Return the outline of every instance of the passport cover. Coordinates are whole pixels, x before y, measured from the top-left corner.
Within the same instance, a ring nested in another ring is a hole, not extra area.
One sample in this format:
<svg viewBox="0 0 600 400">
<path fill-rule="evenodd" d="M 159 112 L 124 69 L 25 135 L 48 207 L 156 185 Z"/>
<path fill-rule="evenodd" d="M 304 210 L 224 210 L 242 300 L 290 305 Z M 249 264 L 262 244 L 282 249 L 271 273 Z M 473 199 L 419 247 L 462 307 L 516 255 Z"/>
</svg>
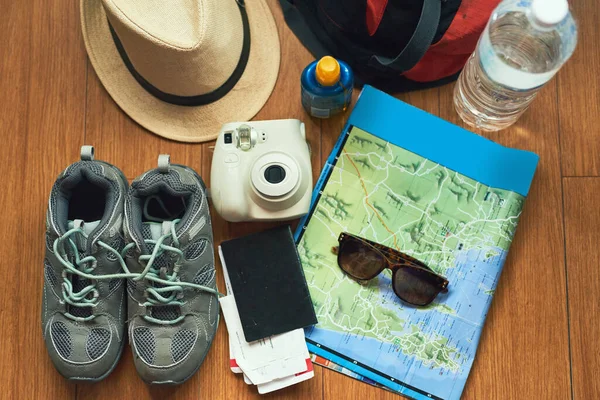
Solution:
<svg viewBox="0 0 600 400">
<path fill-rule="evenodd" d="M 293 236 L 289 226 L 282 226 L 276 228 L 223 242 L 221 248 L 239 313 L 246 341 L 250 342 L 316 324 L 317 320 L 297 251 Z"/>
</svg>

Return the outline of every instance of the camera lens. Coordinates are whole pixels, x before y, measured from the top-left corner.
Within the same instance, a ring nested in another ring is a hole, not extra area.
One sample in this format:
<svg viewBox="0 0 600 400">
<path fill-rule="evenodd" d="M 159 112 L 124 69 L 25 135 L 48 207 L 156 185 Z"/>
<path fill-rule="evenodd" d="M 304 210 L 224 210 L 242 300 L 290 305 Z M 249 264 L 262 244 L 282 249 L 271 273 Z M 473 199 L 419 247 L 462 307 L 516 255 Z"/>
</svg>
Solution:
<svg viewBox="0 0 600 400">
<path fill-rule="evenodd" d="M 270 183 L 273 184 L 277 184 L 281 182 L 285 179 L 286 175 L 285 169 L 278 165 L 272 165 L 265 169 L 264 174 L 265 179 Z"/>
</svg>

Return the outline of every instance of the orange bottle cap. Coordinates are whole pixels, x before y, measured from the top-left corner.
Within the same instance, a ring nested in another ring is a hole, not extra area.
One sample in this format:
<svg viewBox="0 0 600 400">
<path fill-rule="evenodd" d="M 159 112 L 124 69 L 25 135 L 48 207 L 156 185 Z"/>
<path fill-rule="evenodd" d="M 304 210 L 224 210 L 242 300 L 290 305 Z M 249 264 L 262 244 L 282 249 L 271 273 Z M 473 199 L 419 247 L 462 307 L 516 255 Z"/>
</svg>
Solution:
<svg viewBox="0 0 600 400">
<path fill-rule="evenodd" d="M 340 66 L 337 60 L 330 56 L 325 56 L 318 61 L 316 68 L 316 78 L 319 83 L 324 86 L 332 86 L 338 83 L 340 79 Z"/>
</svg>

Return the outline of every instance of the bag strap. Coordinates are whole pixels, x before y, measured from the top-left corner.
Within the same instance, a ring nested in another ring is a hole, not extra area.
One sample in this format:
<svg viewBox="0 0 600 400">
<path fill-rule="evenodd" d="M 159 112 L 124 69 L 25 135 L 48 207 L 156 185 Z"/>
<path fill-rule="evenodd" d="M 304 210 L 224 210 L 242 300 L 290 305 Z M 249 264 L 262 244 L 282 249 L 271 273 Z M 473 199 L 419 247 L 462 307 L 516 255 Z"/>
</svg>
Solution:
<svg viewBox="0 0 600 400">
<path fill-rule="evenodd" d="M 391 70 L 401 73 L 409 70 L 420 61 L 432 43 L 438 28 L 441 15 L 441 3 L 446 0 L 424 0 L 420 18 L 413 34 L 404 49 L 393 59 L 372 54 L 368 65 L 383 72 Z M 305 5 L 302 0 L 279 0 L 287 24 L 294 33 L 311 52 L 317 58 L 327 55 L 333 50 L 340 50 L 338 46 L 330 39 L 325 31 L 317 24 L 311 24 L 303 17 L 302 12 L 312 12 Z"/>
<path fill-rule="evenodd" d="M 288 26 L 294 33 L 306 48 L 312 53 L 315 58 L 319 59 L 327 55 L 331 55 L 330 52 L 337 48 L 327 35 L 325 31 L 319 27 L 308 23 L 304 18 L 300 9 L 301 4 L 295 4 L 293 0 L 279 0 L 284 16 L 286 22 Z M 309 10 L 303 10 L 309 12 Z"/>
<path fill-rule="evenodd" d="M 413 35 L 399 55 L 392 59 L 376 55 L 372 56 L 369 62 L 369 66 L 379 69 L 391 69 L 400 73 L 408 71 L 412 68 L 421 60 L 432 43 L 439 25 L 441 14 L 441 4 L 443 0 L 424 0 L 421 14 Z"/>
</svg>

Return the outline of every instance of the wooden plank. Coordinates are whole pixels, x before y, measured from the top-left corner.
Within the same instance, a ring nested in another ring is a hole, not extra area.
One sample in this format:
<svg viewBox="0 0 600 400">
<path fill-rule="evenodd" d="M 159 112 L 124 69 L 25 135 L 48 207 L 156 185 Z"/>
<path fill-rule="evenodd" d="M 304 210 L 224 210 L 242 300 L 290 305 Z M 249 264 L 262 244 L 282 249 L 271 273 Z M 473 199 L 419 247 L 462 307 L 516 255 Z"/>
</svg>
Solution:
<svg viewBox="0 0 600 400">
<path fill-rule="evenodd" d="M 600 129 L 598 129 L 598 117 L 600 113 L 600 81 L 597 76 L 600 69 L 600 39 L 597 33 L 597 25 L 600 20 L 600 3 L 595 0 L 577 0 L 570 3 L 578 22 L 579 28 L 578 46 L 575 53 L 558 75 L 558 105 L 560 113 L 560 128 L 562 155 L 562 172 L 564 176 L 600 176 Z"/>
<path fill-rule="evenodd" d="M 600 190 L 600 178 L 564 178 L 565 231 L 567 251 L 568 293 L 573 389 L 573 400 L 596 399 L 600 398 L 600 383 L 596 374 L 600 369 L 600 336 L 600 321 L 597 317 L 600 313 L 600 253 L 597 248 L 600 241 L 600 218 L 598 194 Z"/>
<path fill-rule="evenodd" d="M 485 136 L 504 145 L 536 152 L 540 157 L 540 162 L 507 260 L 484 328 L 476 359 L 464 393 L 464 399 L 550 398 L 563 399 L 570 396 L 569 364 L 564 265 L 564 244 L 562 226 L 562 211 L 558 133 L 558 114 L 555 82 L 551 82 L 540 94 L 526 114 L 510 129 Z M 452 105 L 453 84 L 441 88 L 441 117 L 454 123 L 462 124 Z"/>
<path fill-rule="evenodd" d="M 30 71 L 30 37 L 21 33 L 31 28 L 31 19 L 24 2 L 21 6 L 17 3 L 8 4 L 4 18 L 0 18 L 0 28 L 5 42 L 0 48 L 0 89 L 3 94 L 3 99 L 0 103 L 0 131 L 4 144 L 0 148 L 0 157 L 13 162 L 4 163 L 7 170 L 5 176 L 7 188 L 21 188 L 25 177 L 22 162 L 27 153 L 25 148 L 27 131 L 29 98 Z M 15 320 L 33 312 L 20 306 L 15 297 L 20 291 L 14 277 L 15 268 L 1 268 L 0 273 L 0 289 L 4 295 L 0 297 L 0 310 L 15 310 L 15 312 L 0 312 L 0 351 L 4 362 L 0 364 L 0 386 L 5 397 L 14 399 L 20 392 L 16 371 L 17 364 L 23 369 L 22 359 L 26 359 L 25 363 L 32 363 L 35 359 L 35 355 L 30 353 L 21 354 L 18 343 L 22 340 L 17 335 Z M 4 215 L 5 222 L 0 229 L 4 240 L 0 241 L 0 249 L 6 258 L 3 265 L 10 266 L 21 265 L 21 252 L 15 252 L 21 240 L 18 236 L 22 230 L 20 222 L 22 210 L 14 209 L 23 203 L 24 196 L 22 190 L 1 190 L 0 195 L 0 205 L 3 210 L 16 210 Z M 32 288 L 40 297 L 31 297 L 29 303 L 35 304 L 34 310 L 40 315 L 41 297 L 40 292 L 41 284 L 42 236 L 40 235 L 33 247 L 38 258 L 28 273 L 36 274 L 25 281 L 31 283 L 33 278 L 35 283 Z M 48 385 L 54 385 L 52 366 L 48 356 L 42 354 L 44 367 L 39 372 Z M 57 381 L 60 386 L 54 393 L 55 398 L 59 393 L 72 397 L 73 390 Z M 35 327 L 37 336 L 31 342 L 42 342 L 40 324 L 36 322 Z M 41 197 L 35 200 L 41 203 Z"/>
<path fill-rule="evenodd" d="M 75 397 L 75 385 L 67 382 L 55 370 L 45 348 L 40 322 L 43 278 L 45 215 L 49 193 L 54 180 L 61 170 L 79 158 L 79 146 L 83 137 L 86 67 L 80 35 L 78 2 L 63 3 L 28 0 L 17 2 L 3 2 L 3 16 L 0 22 L 0 30 L 4 42 L 0 49 L 0 90 L 2 97 L 0 104 L 0 131 L 3 142 L 0 151 L 6 170 L 4 176 L 6 180 L 0 203 L 3 208 L 2 241 L 0 248 L 5 258 L 0 273 L 1 310 L 0 315 L 0 352 L 3 358 L 0 368 L 1 398 L 49 398 L 66 399 Z"/>
</svg>

